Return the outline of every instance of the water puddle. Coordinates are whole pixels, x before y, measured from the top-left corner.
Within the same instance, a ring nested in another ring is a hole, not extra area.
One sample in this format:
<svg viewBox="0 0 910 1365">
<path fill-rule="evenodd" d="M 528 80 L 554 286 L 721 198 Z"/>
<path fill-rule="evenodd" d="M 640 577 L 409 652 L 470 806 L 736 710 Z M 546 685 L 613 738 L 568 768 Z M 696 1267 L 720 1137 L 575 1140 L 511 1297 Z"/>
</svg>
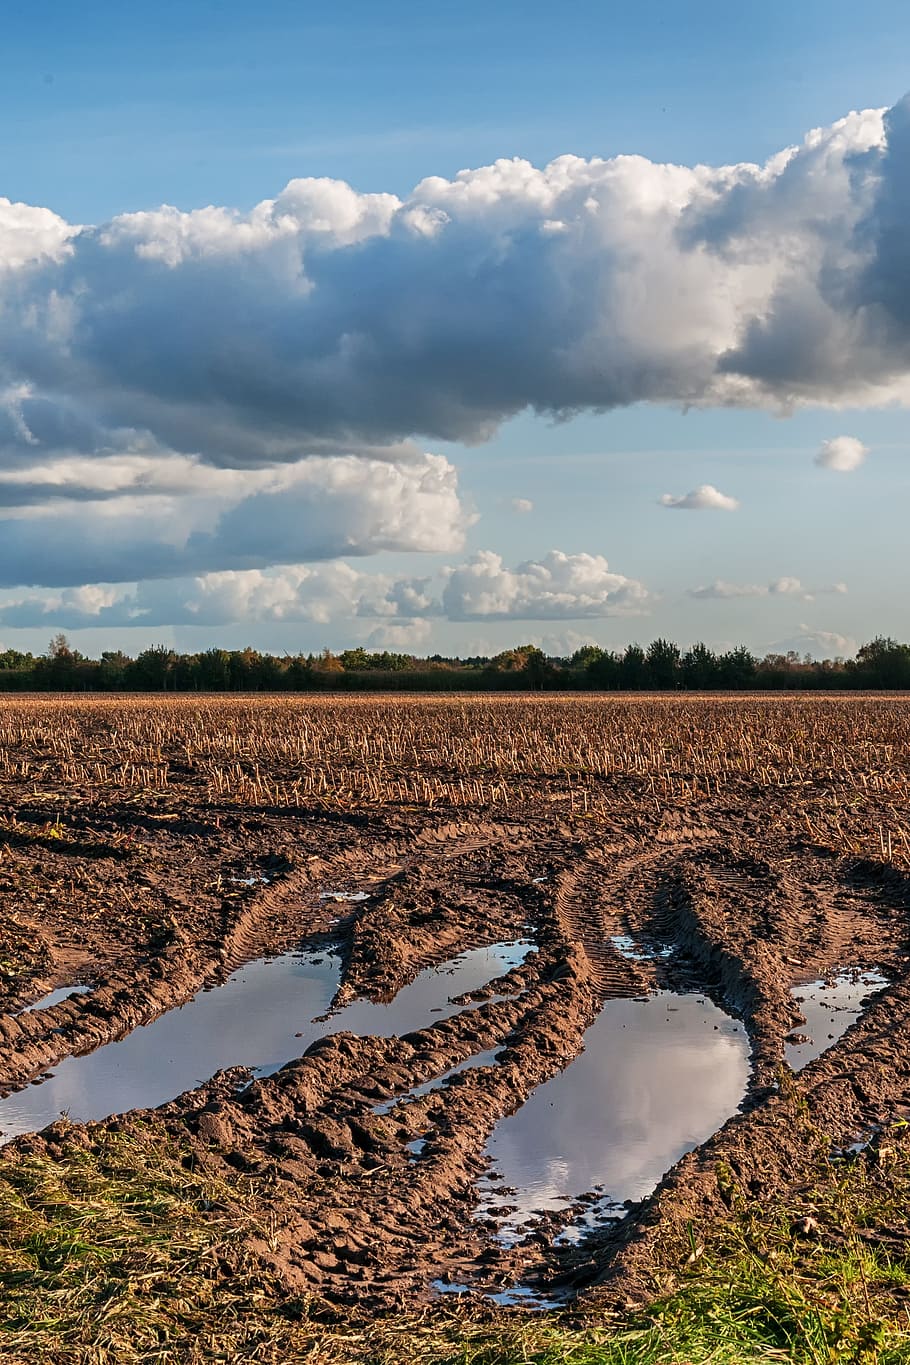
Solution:
<svg viewBox="0 0 910 1365">
<path fill-rule="evenodd" d="M 42 998 L 14 1012 L 13 1017 L 23 1014 L 35 1012 L 50 1008 L 67 1000 L 72 996 L 78 996 L 91 993 L 92 987 L 82 984 L 78 984 L 55 988 Z"/>
<path fill-rule="evenodd" d="M 399 1104 L 405 1104 L 429 1094 L 442 1087 L 453 1076 L 476 1067 L 496 1065 L 496 1059 L 502 1050 L 501 1045 L 491 1049 L 475 1054 L 429 1081 L 421 1084 L 402 1094 L 396 1096 L 373 1107 L 372 1111 L 373 1115 L 386 1115 Z M 497 1000 L 505 997 L 493 997 Z"/>
<path fill-rule="evenodd" d="M 835 1145 L 832 1149 L 832 1157 L 836 1160 L 850 1160 L 863 1154 L 882 1131 L 881 1125 L 873 1124 L 861 1134 L 852 1141 L 840 1146 Z"/>
<path fill-rule="evenodd" d="M 849 1025 L 859 1018 L 868 997 L 888 984 L 888 978 L 879 971 L 874 969 L 866 971 L 843 971 L 834 976 L 793 988 L 791 992 L 807 1022 L 793 1030 L 784 1045 L 785 1059 L 793 1071 L 798 1072 L 810 1062 L 820 1056 L 842 1037 Z"/>
<path fill-rule="evenodd" d="M 674 951 L 673 944 L 659 948 L 647 948 L 628 935 L 613 935 L 610 941 L 619 954 L 628 960 L 639 962 L 670 958 Z"/>
<path fill-rule="evenodd" d="M 319 894 L 320 901 L 330 901 L 344 903 L 348 902 L 353 903 L 362 902 L 369 898 L 372 893 L 363 891 L 330 890 Z"/>
<path fill-rule="evenodd" d="M 749 1042 L 743 1027 L 704 997 L 660 991 L 640 999 L 610 999 L 584 1036 L 585 1051 L 564 1070 L 539 1087 L 518 1112 L 497 1123 L 486 1150 L 495 1174 L 481 1182 L 479 1215 L 495 1217 L 503 1240 L 519 1240 L 539 1213 L 559 1210 L 589 1191 L 599 1192 L 582 1217 L 586 1227 L 616 1216 L 624 1202 L 645 1197 L 680 1157 L 709 1138 L 737 1111 L 744 1097 L 750 1075 Z"/>
<path fill-rule="evenodd" d="M 48 1080 L 36 1082 L 0 1102 L 0 1143 L 42 1128 L 65 1113 L 76 1122 L 98 1120 L 130 1109 L 155 1107 L 204 1082 L 221 1069 L 237 1066 L 251 1067 L 258 1075 L 269 1075 L 304 1052 L 315 1040 L 340 1031 L 387 1037 L 405 1034 L 477 1006 L 452 1004 L 452 998 L 476 991 L 522 963 L 534 945 L 523 940 L 469 950 L 435 968 L 425 969 L 387 1005 L 359 999 L 325 1017 L 339 985 L 340 961 L 329 949 L 300 952 L 252 962 L 234 972 L 220 988 L 200 991 L 191 1001 L 134 1030 L 122 1040 L 62 1062 Z"/>
<path fill-rule="evenodd" d="M 567 1301 L 568 1294 L 560 1291 L 551 1292 L 547 1294 L 537 1292 L 527 1286 L 518 1285 L 496 1292 L 481 1290 L 474 1286 L 437 1279 L 431 1282 L 431 1286 L 436 1293 L 442 1295 L 453 1294 L 459 1296 L 467 1294 L 479 1294 L 487 1301 L 507 1307 L 522 1307 L 534 1311 L 549 1311 Z"/>
</svg>

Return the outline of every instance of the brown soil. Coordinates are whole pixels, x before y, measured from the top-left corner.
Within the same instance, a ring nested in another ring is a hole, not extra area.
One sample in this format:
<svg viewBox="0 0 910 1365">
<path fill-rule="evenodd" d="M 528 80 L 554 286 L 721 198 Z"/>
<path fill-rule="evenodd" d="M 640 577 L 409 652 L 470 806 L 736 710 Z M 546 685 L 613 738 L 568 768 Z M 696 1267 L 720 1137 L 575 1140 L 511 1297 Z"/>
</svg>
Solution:
<svg viewBox="0 0 910 1365">
<path fill-rule="evenodd" d="M 226 1073 L 159 1110 L 158 1116 L 212 1168 L 253 1177 L 270 1211 L 269 1236 L 255 1250 L 288 1284 L 338 1302 L 428 1297 L 435 1278 L 491 1289 L 520 1281 L 577 1292 L 579 1308 L 640 1302 L 668 1283 L 685 1227 L 723 1216 L 735 1185 L 758 1198 L 796 1187 L 817 1154 L 817 1141 L 846 1142 L 910 1105 L 909 878 L 896 859 L 862 857 L 820 837 L 810 814 L 829 799 L 825 785 L 738 785 L 656 798 L 645 776 L 633 772 L 599 784 L 597 811 L 567 805 L 565 777 L 539 775 L 528 758 L 529 777 L 508 805 L 469 812 L 394 802 L 330 809 L 315 801 L 289 807 L 240 805 L 214 797 L 173 759 L 168 791 L 79 799 L 65 785 L 6 777 L 0 814 L 0 1041 L 0 1086 L 13 1089 L 64 1058 L 123 1035 L 254 957 L 325 939 L 332 917 L 345 960 L 339 1002 L 360 995 L 387 1001 L 420 970 L 466 948 L 527 936 L 539 951 L 472 1001 L 476 1007 L 401 1038 L 328 1036 L 277 1074 L 240 1089 L 241 1075 Z M 658 986 L 703 990 L 744 1022 L 752 1044 L 753 1074 L 743 1112 L 667 1174 L 657 1191 L 622 1222 L 568 1249 L 552 1247 L 561 1220 L 548 1216 L 521 1247 L 505 1248 L 475 1211 L 485 1143 L 495 1123 L 579 1053 L 584 1031 L 607 998 L 638 995 Z M 883 968 L 892 983 L 838 1043 L 797 1077 L 781 1082 L 782 1039 L 800 1020 L 790 988 L 843 966 Z M 465 1070 L 440 1088 L 378 1116 L 373 1109 L 492 1047 L 498 1064 Z M 93 993 L 29 1015 L 13 1012 L 54 986 L 91 983 Z M 632 963 L 609 941 L 617 934 L 676 947 L 673 956 Z M 319 900 L 320 891 L 340 886 L 368 888 L 370 900 L 341 907 Z M 53 1128 L 17 1145 L 58 1149 Z M 427 1143 L 416 1161 L 405 1146 L 419 1136 Z M 261 874 L 270 882 L 247 887 L 238 880 Z"/>
</svg>

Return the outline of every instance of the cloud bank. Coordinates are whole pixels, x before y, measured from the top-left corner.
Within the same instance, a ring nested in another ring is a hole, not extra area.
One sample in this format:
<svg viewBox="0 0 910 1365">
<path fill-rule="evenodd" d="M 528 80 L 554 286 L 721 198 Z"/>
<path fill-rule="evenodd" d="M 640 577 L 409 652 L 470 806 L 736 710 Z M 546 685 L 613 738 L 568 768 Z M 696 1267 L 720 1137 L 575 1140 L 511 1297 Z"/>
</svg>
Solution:
<svg viewBox="0 0 910 1365">
<path fill-rule="evenodd" d="M 367 556 L 384 550 L 449 552 L 461 549 L 465 531 L 473 519 L 459 501 L 456 471 L 446 458 L 429 454 L 395 462 L 354 456 L 316 456 L 279 466 L 237 470 L 214 467 L 186 457 L 108 456 L 94 460 L 81 456 L 0 474 L 0 587 L 27 585 L 63 587 L 98 581 L 113 583 L 329 559 L 344 555 Z"/>
<path fill-rule="evenodd" d="M 789 408 L 799 403 L 857 404 L 910 399 L 910 99 L 889 109 L 853 113 L 760 164 L 665 166 L 634 156 L 587 160 L 567 154 L 540 169 L 519 158 L 420 182 L 409 196 L 360 193 L 342 181 L 299 178 L 249 210 L 214 205 L 186 212 L 166 206 L 92 225 L 69 224 L 49 208 L 0 200 L 0 584 L 56 588 L 256 570 L 393 551 L 459 553 L 470 518 L 450 462 L 421 448 L 435 439 L 478 443 L 523 409 L 560 416 L 636 403 Z M 632 608 L 636 591 L 598 560 L 568 568 L 551 558 L 511 571 L 488 560 L 457 568 L 446 588 L 450 610 L 470 621 L 491 601 L 505 613 L 561 611 L 560 596 L 580 594 L 582 613 Z M 708 486 L 662 499 L 668 508 L 733 508 L 736 500 Z M 855 438 L 837 437 L 818 456 L 829 469 L 855 468 L 865 452 Z"/>
<path fill-rule="evenodd" d="M 792 637 L 775 641 L 770 647 L 770 652 L 777 653 L 795 652 L 800 655 L 808 655 L 816 659 L 853 658 L 858 650 L 857 641 L 852 637 L 831 631 L 817 629 L 803 622 L 799 628 L 800 633 Z"/>
<path fill-rule="evenodd" d="M 296 457 L 311 440 L 386 442 L 418 434 L 458 440 L 483 440 L 500 421 L 524 408 L 561 414 L 638 402 L 758 404 L 838 403 L 907 396 L 910 364 L 910 253 L 906 247 L 910 174 L 910 102 L 889 110 L 854 113 L 759 165 L 664 166 L 633 155 L 593 161 L 565 155 L 540 169 L 518 159 L 422 181 L 408 197 L 358 193 L 342 181 L 298 179 L 248 212 L 213 206 L 184 213 L 169 207 L 122 215 L 99 227 L 75 227 L 42 207 L 0 203 L 0 292 L 5 319 L 0 357 L 3 387 L 16 393 L 21 418 L 7 413 L 5 440 L 26 458 L 31 450 L 118 446 L 126 430 L 150 434 L 161 446 L 227 464 Z"/>
<path fill-rule="evenodd" d="M 842 582 L 822 587 L 807 589 L 798 578 L 785 576 L 766 584 L 738 584 L 719 579 L 710 584 L 688 590 L 687 596 L 703 601 L 747 598 L 790 597 L 809 602 L 814 601 L 816 596 L 829 594 L 844 595 L 848 590 L 847 585 Z"/>
<path fill-rule="evenodd" d="M 65 589 L 11 594 L 0 602 L 0 626 L 23 628 L 35 626 L 70 630 L 88 627 L 180 626 L 219 627 L 234 623 L 329 624 L 340 620 L 369 623 L 370 639 L 384 643 L 424 640 L 433 621 L 537 621 L 593 619 L 644 614 L 655 599 L 641 582 L 610 571 L 603 556 L 552 551 L 539 561 L 527 561 L 509 569 L 495 552 L 481 551 L 464 563 L 443 570 L 436 584 L 431 577 L 405 578 L 365 572 L 342 560 L 319 565 L 291 565 L 273 570 L 249 569 L 220 571 L 164 581 L 146 580 L 128 588 L 107 583 Z"/>
</svg>

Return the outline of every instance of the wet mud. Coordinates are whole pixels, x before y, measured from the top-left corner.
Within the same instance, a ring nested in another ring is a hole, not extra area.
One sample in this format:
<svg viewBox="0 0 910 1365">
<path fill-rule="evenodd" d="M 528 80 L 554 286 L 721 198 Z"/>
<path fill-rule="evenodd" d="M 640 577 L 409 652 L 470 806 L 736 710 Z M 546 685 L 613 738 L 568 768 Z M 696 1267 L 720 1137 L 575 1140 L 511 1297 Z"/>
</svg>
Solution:
<svg viewBox="0 0 910 1365">
<path fill-rule="evenodd" d="M 407 802 L 331 811 L 306 801 L 282 810 L 217 801 L 188 782 L 166 804 L 138 799 L 68 809 L 66 840 L 46 836 L 47 812 L 31 806 L 33 785 L 5 787 L 13 818 L 0 878 L 10 961 L 0 1015 L 0 1125 L 13 1150 L 57 1151 L 64 1130 L 91 1145 L 94 1121 L 128 1127 L 153 1114 L 212 1171 L 254 1180 L 269 1211 L 269 1236 L 252 1249 L 296 1292 L 380 1306 L 462 1292 L 527 1309 L 572 1301 L 580 1312 L 645 1301 L 654 1291 L 654 1263 L 681 1228 L 724 1215 L 731 1181 L 757 1198 L 795 1186 L 816 1154 L 785 1113 L 794 1093 L 832 1140 L 848 1143 L 910 1102 L 909 878 L 897 867 L 836 849 L 804 830 L 790 790 L 657 799 L 637 776 L 604 784 L 598 815 L 564 804 L 564 780 L 541 777 L 508 807 L 471 812 Z M 847 973 L 870 988 L 816 1057 L 792 1052 L 808 1029 L 802 992 Z M 692 1048 L 677 1055 L 627 1026 L 635 1010 L 662 1021 L 655 1029 L 692 1028 Z M 576 1121 L 571 1107 L 581 1093 L 590 1112 Z"/>
</svg>

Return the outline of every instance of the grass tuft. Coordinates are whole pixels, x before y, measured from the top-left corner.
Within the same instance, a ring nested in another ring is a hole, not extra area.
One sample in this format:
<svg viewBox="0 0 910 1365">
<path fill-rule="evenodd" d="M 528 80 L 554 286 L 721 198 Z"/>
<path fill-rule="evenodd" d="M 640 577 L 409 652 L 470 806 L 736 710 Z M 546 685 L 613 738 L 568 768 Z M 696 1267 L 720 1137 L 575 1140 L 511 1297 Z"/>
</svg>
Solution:
<svg viewBox="0 0 910 1365">
<path fill-rule="evenodd" d="M 869 1151 L 850 1163 L 820 1162 L 816 1181 L 789 1204 L 761 1208 L 739 1196 L 729 1171 L 734 1211 L 717 1227 L 689 1230 L 658 1271 L 672 1288 L 646 1312 L 622 1320 L 591 1307 L 571 1318 L 521 1316 L 460 1303 L 376 1318 L 334 1310 L 314 1299 L 292 1299 L 251 1253 L 251 1241 L 266 1236 L 254 1192 L 220 1183 L 154 1124 L 125 1131 L 95 1131 L 88 1146 L 81 1130 L 62 1128 L 57 1156 L 11 1149 L 0 1164 L 0 1361 L 131 1365 L 135 1362 L 306 1362 L 310 1365 L 740 1365 L 777 1361 L 805 1365 L 905 1365 L 910 1358 L 910 1264 L 905 1211 L 910 1203 L 910 1154 L 904 1128 L 891 1128 Z"/>
</svg>

